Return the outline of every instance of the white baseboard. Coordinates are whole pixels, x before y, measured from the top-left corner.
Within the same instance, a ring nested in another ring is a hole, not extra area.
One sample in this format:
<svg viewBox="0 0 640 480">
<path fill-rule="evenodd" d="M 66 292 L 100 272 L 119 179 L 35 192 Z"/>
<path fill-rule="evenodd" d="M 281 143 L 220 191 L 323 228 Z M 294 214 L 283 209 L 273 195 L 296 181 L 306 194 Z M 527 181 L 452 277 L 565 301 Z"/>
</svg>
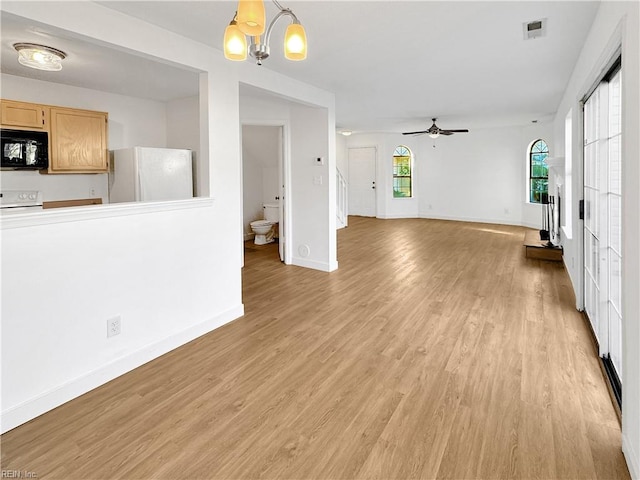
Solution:
<svg viewBox="0 0 640 480">
<path fill-rule="evenodd" d="M 247 242 L 246 241 L 254 239 L 255 235 L 256 234 L 250 233 L 245 233 L 243 236 L 243 241 Z"/>
<path fill-rule="evenodd" d="M 630 475 L 633 480 L 640 480 L 640 466 L 639 459 L 631 444 L 628 439 L 627 435 L 622 435 L 622 448 Z"/>
<path fill-rule="evenodd" d="M 338 268 L 338 262 L 332 262 L 331 264 L 324 262 L 320 262 L 313 260 L 308 259 L 294 256 L 291 263 L 293 265 L 312 269 L 326 272 L 330 272 Z"/>
<path fill-rule="evenodd" d="M 520 222 L 508 219 L 482 218 L 459 217 L 455 216 L 435 215 L 421 213 L 416 216 L 414 215 L 390 214 L 392 215 L 377 215 L 376 218 L 383 219 L 401 219 L 416 218 L 427 219 L 444 220 L 477 223 L 481 223 L 505 225 L 520 226 L 532 228 L 540 228 L 537 224 L 533 225 L 526 222 Z"/>
<path fill-rule="evenodd" d="M 541 225 L 538 223 L 534 224 L 526 222 L 523 222 L 521 225 L 524 227 L 526 227 L 539 230 L 541 229 Z"/>
<path fill-rule="evenodd" d="M 375 218 L 384 219 L 403 219 L 420 218 L 420 217 L 413 215 L 393 214 L 380 214 L 375 216 L 377 217 Z"/>
<path fill-rule="evenodd" d="M 475 223 L 497 224 L 500 225 L 525 226 L 522 222 L 517 221 L 504 218 L 497 219 L 495 218 L 478 218 L 460 217 L 441 215 L 432 215 L 420 214 L 419 218 L 456 221 Z"/>
<path fill-rule="evenodd" d="M 128 372 L 225 324 L 244 315 L 244 306 L 241 304 L 226 311 L 215 317 L 177 333 L 157 342 L 130 353 L 78 378 L 71 380 L 20 404 L 3 411 L 0 416 L 0 433 L 4 433 L 108 382 Z"/>
</svg>

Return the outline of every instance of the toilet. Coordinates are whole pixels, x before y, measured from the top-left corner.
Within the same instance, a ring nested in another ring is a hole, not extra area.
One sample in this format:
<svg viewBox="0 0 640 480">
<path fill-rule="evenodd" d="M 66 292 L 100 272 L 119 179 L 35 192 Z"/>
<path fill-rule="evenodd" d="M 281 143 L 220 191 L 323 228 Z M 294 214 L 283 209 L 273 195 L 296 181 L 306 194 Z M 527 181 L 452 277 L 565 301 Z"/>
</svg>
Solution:
<svg viewBox="0 0 640 480">
<path fill-rule="evenodd" d="M 263 204 L 263 220 L 257 220 L 250 223 L 251 229 L 255 235 L 254 244 L 259 245 L 265 245 L 274 241 L 275 234 L 275 230 L 274 226 L 279 222 L 279 208 L 278 204 Z"/>
</svg>

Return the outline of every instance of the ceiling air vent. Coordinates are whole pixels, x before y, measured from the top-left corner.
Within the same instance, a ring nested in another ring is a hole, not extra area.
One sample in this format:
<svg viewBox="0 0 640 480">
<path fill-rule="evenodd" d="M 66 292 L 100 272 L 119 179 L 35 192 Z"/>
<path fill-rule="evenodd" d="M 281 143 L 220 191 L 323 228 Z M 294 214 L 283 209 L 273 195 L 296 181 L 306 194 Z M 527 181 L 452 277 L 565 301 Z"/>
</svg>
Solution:
<svg viewBox="0 0 640 480">
<path fill-rule="evenodd" d="M 537 38 L 541 37 L 546 36 L 546 19 L 542 19 L 533 21 L 529 22 L 525 22 L 523 25 L 524 33 L 524 38 L 525 40 Z"/>
</svg>

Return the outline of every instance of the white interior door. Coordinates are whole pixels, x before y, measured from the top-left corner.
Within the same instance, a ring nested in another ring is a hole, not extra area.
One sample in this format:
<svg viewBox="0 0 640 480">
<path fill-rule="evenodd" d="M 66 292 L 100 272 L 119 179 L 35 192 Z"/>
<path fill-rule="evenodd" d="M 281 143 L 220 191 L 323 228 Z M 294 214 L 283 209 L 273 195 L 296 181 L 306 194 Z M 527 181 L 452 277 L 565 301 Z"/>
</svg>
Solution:
<svg viewBox="0 0 640 480">
<path fill-rule="evenodd" d="M 361 148 L 348 148 L 348 214 L 361 216 L 376 217 L 376 147 L 363 147 Z"/>
<path fill-rule="evenodd" d="M 276 199 L 279 205 L 279 216 L 280 220 L 278 228 L 279 228 L 279 257 L 282 262 L 285 262 L 285 253 L 286 231 L 285 226 L 287 221 L 285 203 L 287 201 L 285 189 L 286 182 L 285 179 L 285 163 L 284 146 L 285 142 L 284 133 L 284 129 L 281 125 L 279 128 L 279 142 L 278 151 L 279 155 L 278 168 L 278 179 L 279 191 Z"/>
</svg>

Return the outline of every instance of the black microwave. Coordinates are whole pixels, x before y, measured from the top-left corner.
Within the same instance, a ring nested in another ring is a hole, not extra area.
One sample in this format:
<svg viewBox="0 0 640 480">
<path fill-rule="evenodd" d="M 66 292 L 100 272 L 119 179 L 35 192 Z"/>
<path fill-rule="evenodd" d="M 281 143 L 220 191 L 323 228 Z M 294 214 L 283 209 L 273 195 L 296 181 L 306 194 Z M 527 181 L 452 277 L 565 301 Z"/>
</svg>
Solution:
<svg viewBox="0 0 640 480">
<path fill-rule="evenodd" d="M 2 155 L 1 168 L 18 169 L 43 169 L 48 168 L 48 133 L 40 131 L 24 131 L 20 130 L 0 129 Z"/>
</svg>

